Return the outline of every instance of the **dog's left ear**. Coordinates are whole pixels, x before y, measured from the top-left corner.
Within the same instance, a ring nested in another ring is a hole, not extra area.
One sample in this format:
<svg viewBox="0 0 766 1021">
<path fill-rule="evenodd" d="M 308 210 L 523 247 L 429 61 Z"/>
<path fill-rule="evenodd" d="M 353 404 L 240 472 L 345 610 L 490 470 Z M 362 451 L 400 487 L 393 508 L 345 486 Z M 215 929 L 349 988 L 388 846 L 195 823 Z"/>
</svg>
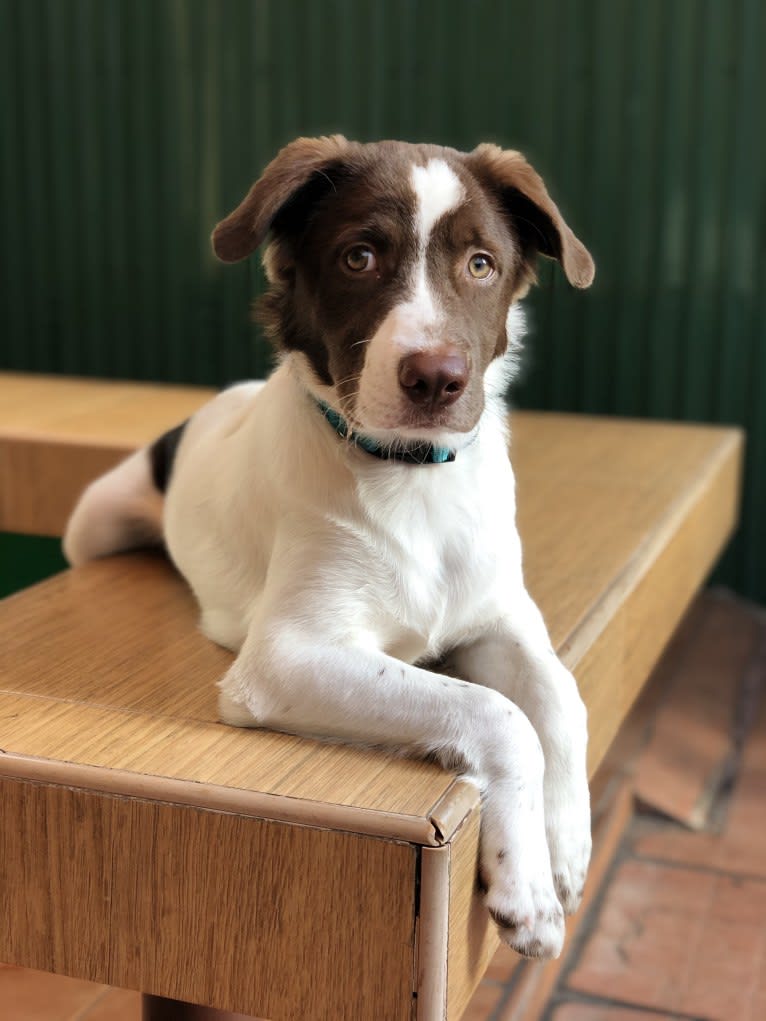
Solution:
<svg viewBox="0 0 766 1021">
<path fill-rule="evenodd" d="M 237 208 L 216 226 L 211 237 L 213 249 L 218 258 L 227 263 L 237 262 L 251 255 L 263 241 L 283 207 L 318 174 L 332 186 L 326 170 L 341 162 L 352 145 L 341 135 L 314 138 L 299 138 L 283 148 L 266 168 Z"/>
<path fill-rule="evenodd" d="M 467 156 L 467 163 L 472 172 L 487 189 L 497 195 L 505 212 L 511 219 L 522 244 L 524 257 L 532 261 L 537 252 L 560 262 L 570 283 L 579 288 L 589 287 L 595 277 L 595 266 L 589 253 L 568 226 L 547 191 L 542 179 L 519 151 L 504 150 L 494 144 L 482 144 Z"/>
</svg>

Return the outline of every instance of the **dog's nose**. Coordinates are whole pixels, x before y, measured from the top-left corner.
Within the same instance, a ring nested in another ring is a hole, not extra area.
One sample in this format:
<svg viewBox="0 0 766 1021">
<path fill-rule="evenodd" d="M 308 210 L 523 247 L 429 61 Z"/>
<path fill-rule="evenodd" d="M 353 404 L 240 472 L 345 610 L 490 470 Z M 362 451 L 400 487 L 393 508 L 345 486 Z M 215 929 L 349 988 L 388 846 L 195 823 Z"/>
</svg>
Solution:
<svg viewBox="0 0 766 1021">
<path fill-rule="evenodd" d="M 414 404 L 434 410 L 445 407 L 455 402 L 465 389 L 468 381 L 468 364 L 464 355 L 453 348 L 439 351 L 416 352 L 403 358 L 399 365 L 399 382 L 403 391 Z"/>
</svg>

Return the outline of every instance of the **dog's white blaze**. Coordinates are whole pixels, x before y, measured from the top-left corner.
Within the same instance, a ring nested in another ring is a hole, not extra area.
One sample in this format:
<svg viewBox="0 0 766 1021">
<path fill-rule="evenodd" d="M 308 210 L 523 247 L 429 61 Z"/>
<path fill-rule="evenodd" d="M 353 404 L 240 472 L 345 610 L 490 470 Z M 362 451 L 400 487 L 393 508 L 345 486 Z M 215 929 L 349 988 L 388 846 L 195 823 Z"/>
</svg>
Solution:
<svg viewBox="0 0 766 1021">
<path fill-rule="evenodd" d="M 456 175 L 443 159 L 431 159 L 426 166 L 412 165 L 410 180 L 416 199 L 414 226 L 419 243 L 408 298 L 393 308 L 370 341 L 361 378 L 357 407 L 360 416 L 369 428 L 393 428 L 397 423 L 400 397 L 397 374 L 400 360 L 408 354 L 441 344 L 439 327 L 442 316 L 427 279 L 426 260 L 430 235 L 439 219 L 459 204 L 465 198 L 465 189 Z"/>
<path fill-rule="evenodd" d="M 421 350 L 428 345 L 428 328 L 437 324 L 440 317 L 434 297 L 427 280 L 426 257 L 430 236 L 437 221 L 461 202 L 465 195 L 464 187 L 450 167 L 442 159 L 431 159 L 426 166 L 412 165 L 410 179 L 416 198 L 414 225 L 418 240 L 418 249 L 411 290 L 408 299 L 392 312 L 410 324 L 412 336 L 401 336 L 401 343 L 405 353 L 410 350 Z"/>
<path fill-rule="evenodd" d="M 416 226 L 421 249 L 425 249 L 434 226 L 441 217 L 459 204 L 465 193 L 462 183 L 444 160 L 431 159 L 425 167 L 413 165 L 411 176 L 411 183 L 417 197 Z"/>
</svg>

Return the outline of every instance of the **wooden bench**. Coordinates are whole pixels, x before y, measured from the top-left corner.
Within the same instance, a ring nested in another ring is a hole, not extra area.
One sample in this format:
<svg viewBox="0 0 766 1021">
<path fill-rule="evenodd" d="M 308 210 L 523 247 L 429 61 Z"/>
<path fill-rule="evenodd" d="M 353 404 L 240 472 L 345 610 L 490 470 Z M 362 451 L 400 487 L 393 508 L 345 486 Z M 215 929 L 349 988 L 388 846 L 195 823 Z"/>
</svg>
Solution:
<svg viewBox="0 0 766 1021">
<path fill-rule="evenodd" d="M 192 597 L 162 556 L 121 556 L 62 574 L 0 603 L 0 848 L 0 960 L 270 1019 L 385 1021 L 459 1018 L 498 943 L 475 888 L 480 801 L 475 789 L 430 764 L 262 731 L 239 731 L 216 722 L 214 684 L 231 657 L 198 634 Z M 513 451 L 528 584 L 548 620 L 554 644 L 577 676 L 590 712 L 590 770 L 595 770 L 656 660 L 735 525 L 743 438 L 733 429 L 521 412 L 513 417 Z M 209 396 L 199 389 L 0 375 L 0 530 L 58 535 L 81 486 L 129 451 L 184 418 Z"/>
</svg>

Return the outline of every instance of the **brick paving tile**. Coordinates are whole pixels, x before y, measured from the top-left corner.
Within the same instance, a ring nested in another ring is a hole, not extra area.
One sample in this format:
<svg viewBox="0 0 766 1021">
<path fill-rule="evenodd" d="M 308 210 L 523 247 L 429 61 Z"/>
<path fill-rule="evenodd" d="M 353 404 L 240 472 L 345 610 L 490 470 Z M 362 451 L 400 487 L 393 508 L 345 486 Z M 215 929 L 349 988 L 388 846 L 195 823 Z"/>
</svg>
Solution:
<svg viewBox="0 0 766 1021">
<path fill-rule="evenodd" d="M 555 1009 L 551 1017 L 551 1021 L 676 1021 L 675 1015 L 637 1010 L 598 1004 L 569 1003 L 561 1005 Z"/>
<path fill-rule="evenodd" d="M 491 961 L 483 978 L 499 982 L 507 983 L 518 969 L 524 967 L 525 961 L 505 944 L 501 944 Z"/>
<path fill-rule="evenodd" d="M 72 1021 L 79 1018 L 84 1010 L 102 995 L 108 987 L 89 982 L 33 970 L 0 965 L 0 1016 L 6 1021 Z"/>
<path fill-rule="evenodd" d="M 710 796 L 731 746 L 735 705 L 742 676 L 751 660 L 761 634 L 761 621 L 738 601 L 725 594 L 709 593 L 696 607 L 693 614 L 694 632 L 667 664 L 666 693 L 655 718 L 653 734 L 638 760 L 635 778 L 636 795 L 652 807 L 691 826 L 700 827 L 705 823 Z"/>
<path fill-rule="evenodd" d="M 692 834 L 672 827 L 661 827 L 637 837 L 634 846 L 637 853 L 643 856 L 704 866 L 731 873 L 753 876 L 766 876 L 766 700 L 763 701 L 757 724 L 746 740 L 739 776 L 731 797 L 722 833 Z"/>
<path fill-rule="evenodd" d="M 476 989 L 460 1021 L 488 1021 L 496 1009 L 504 992 L 503 986 L 496 983 L 483 981 Z"/>
<path fill-rule="evenodd" d="M 85 1011 L 76 1021 L 140 1021 L 141 1015 L 141 993 L 120 989 L 110 989 L 98 999 L 94 1005 Z"/>
<path fill-rule="evenodd" d="M 607 893 L 596 927 L 567 983 L 576 991 L 659 1010 L 675 1011 L 715 1021 L 763 1021 L 766 984 L 763 962 L 766 955 L 766 883 L 648 862 L 630 861 L 621 864 Z"/>
</svg>

